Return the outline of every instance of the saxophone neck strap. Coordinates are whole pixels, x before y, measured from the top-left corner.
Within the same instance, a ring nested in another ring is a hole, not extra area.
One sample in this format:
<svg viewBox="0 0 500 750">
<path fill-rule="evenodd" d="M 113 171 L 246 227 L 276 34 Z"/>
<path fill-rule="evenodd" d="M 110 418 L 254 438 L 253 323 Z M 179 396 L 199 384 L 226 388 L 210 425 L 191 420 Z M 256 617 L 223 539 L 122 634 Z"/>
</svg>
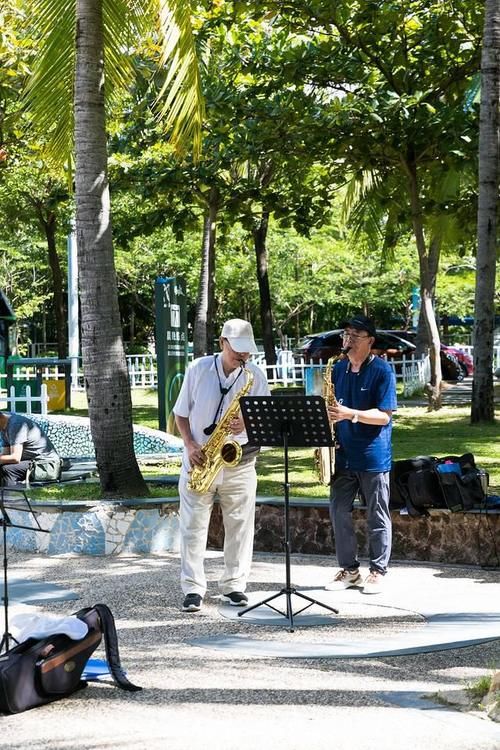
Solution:
<svg viewBox="0 0 500 750">
<path fill-rule="evenodd" d="M 243 371 L 243 366 L 241 366 L 237 375 L 229 386 L 223 388 L 222 384 L 218 366 L 217 362 L 218 356 L 216 353 L 214 356 L 214 365 L 216 372 L 218 380 L 219 388 L 221 395 L 224 396 L 231 390 L 241 375 Z"/>
<path fill-rule="evenodd" d="M 241 366 L 237 376 L 236 376 L 231 384 L 227 387 L 223 387 L 217 363 L 218 354 L 214 355 L 214 356 L 214 365 L 218 379 L 219 389 L 221 395 L 212 424 L 204 429 L 204 434 L 211 435 L 215 429 L 216 425 L 220 418 L 224 399 L 233 387 L 243 372 L 243 366 Z"/>
</svg>

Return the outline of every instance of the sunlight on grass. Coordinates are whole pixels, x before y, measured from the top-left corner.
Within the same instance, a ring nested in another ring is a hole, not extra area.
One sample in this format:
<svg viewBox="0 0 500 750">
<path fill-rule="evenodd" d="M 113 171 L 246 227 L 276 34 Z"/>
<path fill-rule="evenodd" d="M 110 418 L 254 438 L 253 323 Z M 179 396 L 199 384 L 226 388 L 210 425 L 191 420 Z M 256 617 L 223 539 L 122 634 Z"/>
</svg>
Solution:
<svg viewBox="0 0 500 750">
<path fill-rule="evenodd" d="M 470 407 L 447 406 L 436 412 L 427 412 L 426 407 L 407 407 L 402 405 L 394 417 L 393 446 L 394 460 L 423 455 L 442 457 L 449 455 L 460 455 L 470 452 L 474 455 L 477 465 L 490 473 L 490 487 L 500 488 L 500 445 L 498 423 L 490 425 L 470 425 Z M 330 490 L 319 483 L 314 466 L 313 451 L 308 449 L 291 449 L 289 455 L 289 472 L 290 496 L 304 498 L 327 498 Z M 283 450 L 279 449 L 262 451 L 258 461 L 258 495 L 283 496 L 284 468 Z M 132 390 L 133 414 L 134 423 L 158 429 L 157 390 Z M 44 499 L 99 499 L 99 489 L 97 485 L 86 485 L 47 488 L 43 493 L 61 493 L 51 495 L 43 494 Z M 180 467 L 178 462 L 165 465 L 143 467 L 143 474 L 179 474 Z M 69 413 L 87 416 L 85 393 L 72 394 L 73 407 Z M 178 491 L 163 487 L 151 488 L 151 496 L 175 496 Z"/>
</svg>

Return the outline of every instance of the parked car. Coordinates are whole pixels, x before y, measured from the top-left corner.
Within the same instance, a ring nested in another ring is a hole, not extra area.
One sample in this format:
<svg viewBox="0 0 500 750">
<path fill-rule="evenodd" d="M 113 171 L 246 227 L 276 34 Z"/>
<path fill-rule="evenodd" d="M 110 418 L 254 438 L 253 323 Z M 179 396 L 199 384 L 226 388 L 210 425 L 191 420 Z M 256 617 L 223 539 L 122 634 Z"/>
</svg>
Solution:
<svg viewBox="0 0 500 750">
<path fill-rule="evenodd" d="M 331 331 L 322 332 L 306 336 L 299 347 L 294 352 L 297 356 L 302 356 L 306 364 L 325 362 L 331 357 L 340 354 L 342 346 L 342 329 L 335 329 Z M 397 332 L 377 329 L 375 342 L 372 348 L 373 353 L 388 360 L 400 360 L 405 356 L 410 357 L 414 354 L 416 347 L 408 338 L 404 338 L 401 334 L 407 334 L 411 336 L 412 332 Z M 441 350 L 441 362 L 443 379 L 453 381 L 461 381 L 464 377 L 464 372 L 457 358 L 449 352 Z M 396 365 L 396 371 L 400 371 L 400 366 Z"/>
<path fill-rule="evenodd" d="M 473 359 L 471 355 L 457 347 L 449 346 L 441 343 L 441 352 L 450 355 L 458 361 L 463 376 L 457 379 L 461 380 L 465 377 L 473 375 L 474 370 Z M 394 330 L 389 332 L 416 344 L 416 331 L 398 331 Z M 454 378 L 445 378 L 449 380 Z M 442 356 L 442 364 L 444 358 Z"/>
<path fill-rule="evenodd" d="M 342 347 L 342 329 L 336 329 L 331 331 L 323 332 L 306 336 L 301 345 L 295 350 L 295 354 L 303 357 L 305 363 L 310 364 L 318 363 L 322 361 L 326 363 L 329 358 L 340 354 Z M 400 360 L 404 356 L 411 357 L 416 348 L 414 344 L 390 333 L 378 330 L 372 352 L 389 360 Z"/>
</svg>

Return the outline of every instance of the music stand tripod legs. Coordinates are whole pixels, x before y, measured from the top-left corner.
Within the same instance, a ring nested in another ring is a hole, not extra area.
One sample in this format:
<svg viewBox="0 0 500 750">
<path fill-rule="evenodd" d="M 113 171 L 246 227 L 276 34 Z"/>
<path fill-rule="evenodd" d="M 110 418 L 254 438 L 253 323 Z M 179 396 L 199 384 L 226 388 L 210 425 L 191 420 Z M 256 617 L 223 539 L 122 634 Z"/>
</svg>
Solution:
<svg viewBox="0 0 500 750">
<path fill-rule="evenodd" d="M 284 541 L 286 581 L 285 585 L 281 590 L 250 606 L 236 613 L 240 617 L 257 608 L 264 605 L 268 607 L 289 620 L 290 632 L 294 632 L 294 617 L 315 604 L 337 615 L 338 610 L 303 593 L 291 585 L 290 564 L 290 535 L 289 512 L 289 462 L 288 458 L 289 436 L 294 433 L 293 425 L 284 411 L 279 420 L 282 444 L 284 451 L 284 530 L 285 536 Z M 241 399 L 242 411 L 250 438 L 252 427 L 252 402 L 259 402 L 259 396 L 252 399 L 246 397 Z M 284 612 L 271 604 L 276 599 L 284 595 L 286 599 L 286 611 Z M 292 595 L 308 602 L 300 609 L 293 613 Z M 285 397 L 275 397 L 268 400 L 276 402 L 301 398 L 296 396 Z M 287 404 L 280 404 L 281 410 L 286 409 Z M 295 433 L 295 445 L 300 437 Z M 268 443 L 257 443 L 260 445 Z M 303 418 L 303 413 L 299 411 Z"/>
</svg>

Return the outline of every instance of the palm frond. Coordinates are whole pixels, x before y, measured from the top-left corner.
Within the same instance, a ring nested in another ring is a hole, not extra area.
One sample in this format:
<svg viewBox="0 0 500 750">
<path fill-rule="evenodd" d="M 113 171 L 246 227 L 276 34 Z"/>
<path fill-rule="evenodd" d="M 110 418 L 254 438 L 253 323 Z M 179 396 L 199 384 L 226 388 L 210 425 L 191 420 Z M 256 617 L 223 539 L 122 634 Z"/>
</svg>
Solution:
<svg viewBox="0 0 500 750">
<path fill-rule="evenodd" d="M 165 80 L 158 96 L 157 103 L 160 107 L 159 116 L 164 120 L 166 129 L 171 131 L 170 138 L 177 152 L 182 155 L 192 143 L 194 158 L 198 158 L 201 151 L 201 131 L 204 114 L 204 107 L 199 69 L 191 23 L 191 4 L 186 0 L 157 0 L 159 8 L 160 37 L 162 46 L 161 62 L 167 69 Z"/>
<path fill-rule="evenodd" d="M 369 191 L 371 192 L 366 192 L 362 199 L 357 202 L 353 208 L 350 215 L 349 224 L 352 229 L 351 242 L 354 243 L 358 242 L 362 236 L 365 236 L 372 250 L 378 250 L 384 238 L 384 226 L 386 215 L 374 190 Z"/>
<path fill-rule="evenodd" d="M 24 102 L 37 130 L 45 136 L 47 144 L 46 149 L 48 159 L 60 165 L 66 163 L 73 151 L 74 124 L 73 103 L 76 56 L 75 32 L 76 18 L 76 0 L 30 0 L 30 30 L 39 42 L 40 52 L 24 93 Z M 144 8 L 137 2 L 130 0 L 103 0 L 102 4 L 105 57 L 105 85 L 106 105 L 110 105 L 130 83 L 134 74 L 130 51 L 137 42 L 138 28 L 142 29 L 154 22 L 152 16 L 144 17 Z"/>
<path fill-rule="evenodd" d="M 148 9 L 133 0 L 103 0 L 103 24 L 105 59 L 105 89 L 107 105 L 111 104 L 129 85 L 134 77 L 134 70 L 131 53 L 137 45 L 138 36 L 142 34 L 145 28 L 150 27 L 154 22 L 154 16 L 148 14 Z"/>
<path fill-rule="evenodd" d="M 355 205 L 357 205 L 367 192 L 371 190 L 378 182 L 376 173 L 370 170 L 362 170 L 352 175 L 354 176 L 348 181 L 346 193 L 341 208 L 341 220 L 344 224 L 349 222 L 351 213 Z"/>
<path fill-rule="evenodd" d="M 364 234 L 372 248 L 377 249 L 384 237 L 384 225 L 387 211 L 383 208 L 380 198 L 380 181 L 378 175 L 370 170 L 363 170 L 353 175 L 348 184 L 341 210 L 341 221 L 352 228 L 351 242 L 357 242 Z"/>
<path fill-rule="evenodd" d="M 200 76 L 191 26 L 190 3 L 186 0 L 102 0 L 105 56 L 105 91 L 108 104 L 120 95 L 133 78 L 132 52 L 139 37 L 149 32 L 157 21 L 162 50 L 160 63 L 167 68 L 166 78 L 158 97 L 159 115 L 165 122 L 165 128 L 171 132 L 171 139 L 177 151 L 182 154 L 192 144 L 194 156 L 198 157 L 201 150 L 201 129 L 204 113 Z M 31 115 L 36 128 L 47 138 L 47 157 L 58 164 L 66 163 L 73 150 L 73 92 L 76 60 L 75 37 L 76 0 L 30 0 L 30 29 L 40 44 L 40 52 L 24 94 L 24 103 Z"/>
<path fill-rule="evenodd" d="M 29 24 L 31 33 L 40 41 L 40 52 L 32 73 L 24 92 L 24 104 L 31 116 L 36 129 L 43 134 L 46 141 L 47 158 L 58 164 L 65 164 L 72 150 L 74 117 L 73 119 L 73 92 L 75 61 L 75 0 L 31 0 Z"/>
</svg>

